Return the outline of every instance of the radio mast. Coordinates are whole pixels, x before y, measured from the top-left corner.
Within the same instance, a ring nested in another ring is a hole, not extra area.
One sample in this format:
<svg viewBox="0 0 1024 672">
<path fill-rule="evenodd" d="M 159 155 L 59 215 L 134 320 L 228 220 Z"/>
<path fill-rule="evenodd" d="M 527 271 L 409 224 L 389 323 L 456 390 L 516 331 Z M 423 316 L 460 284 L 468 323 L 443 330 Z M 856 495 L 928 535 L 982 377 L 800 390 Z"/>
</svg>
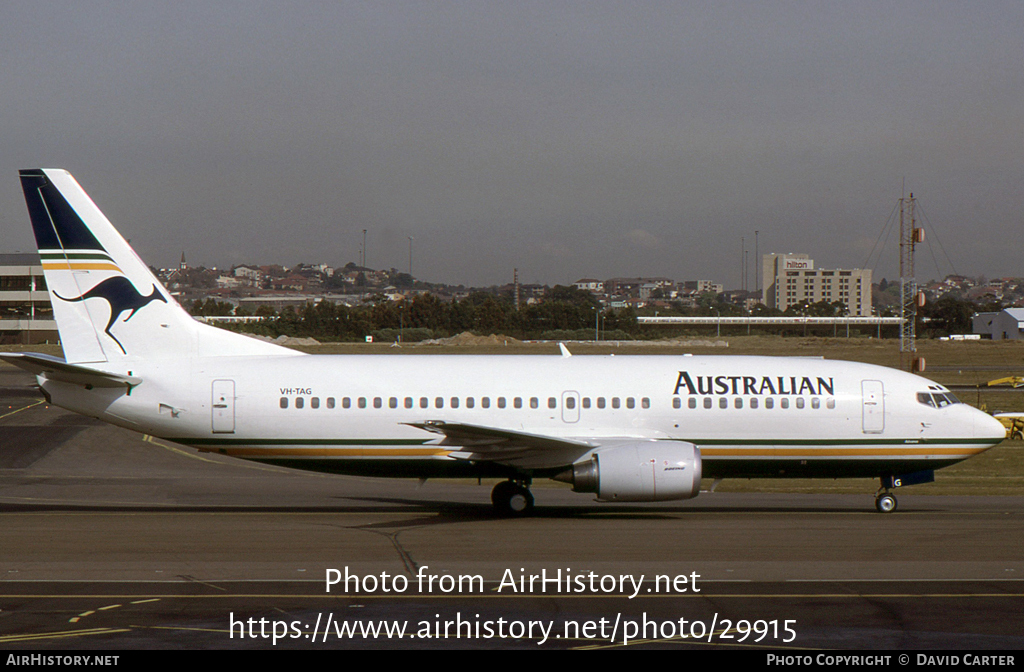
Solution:
<svg viewBox="0 0 1024 672">
<path fill-rule="evenodd" d="M 923 294 L 918 292 L 916 283 L 914 265 L 914 255 L 915 245 L 924 241 L 924 230 L 916 227 L 915 210 L 916 200 L 911 193 L 909 198 L 900 198 L 900 288 L 901 292 L 900 333 L 900 368 L 904 368 L 905 352 L 912 370 L 923 370 L 925 361 L 916 359 L 916 319 L 918 306 L 923 304 Z"/>
</svg>

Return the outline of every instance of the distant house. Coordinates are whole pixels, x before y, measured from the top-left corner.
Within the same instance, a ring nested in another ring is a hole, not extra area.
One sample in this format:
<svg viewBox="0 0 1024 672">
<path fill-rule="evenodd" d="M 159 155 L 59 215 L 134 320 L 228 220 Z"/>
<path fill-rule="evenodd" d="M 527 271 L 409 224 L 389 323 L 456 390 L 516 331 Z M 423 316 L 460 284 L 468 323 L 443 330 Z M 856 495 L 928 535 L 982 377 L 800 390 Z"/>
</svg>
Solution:
<svg viewBox="0 0 1024 672">
<path fill-rule="evenodd" d="M 1024 308 L 1009 308 L 998 312 L 980 313 L 974 316 L 972 321 L 973 333 L 996 340 L 1016 339 L 1024 339 Z"/>
</svg>

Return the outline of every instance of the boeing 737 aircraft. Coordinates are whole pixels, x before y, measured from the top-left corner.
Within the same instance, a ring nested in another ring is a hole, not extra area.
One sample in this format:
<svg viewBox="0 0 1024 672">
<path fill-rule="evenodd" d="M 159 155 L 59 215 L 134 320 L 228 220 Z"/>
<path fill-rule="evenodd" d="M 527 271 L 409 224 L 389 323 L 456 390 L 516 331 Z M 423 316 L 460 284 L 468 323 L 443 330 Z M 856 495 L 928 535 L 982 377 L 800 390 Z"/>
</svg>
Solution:
<svg viewBox="0 0 1024 672">
<path fill-rule="evenodd" d="M 808 358 L 724 356 L 572 356 L 563 345 L 559 356 L 308 355 L 195 321 L 169 294 L 68 172 L 54 169 L 21 170 L 21 179 L 65 358 L 25 353 L 0 355 L 6 361 L 35 374 L 41 391 L 52 404 L 133 430 L 208 451 L 287 467 L 339 473 L 403 477 L 502 477 L 491 496 L 497 510 L 522 515 L 533 508 L 532 478 L 554 478 L 606 502 L 646 502 L 695 498 L 702 477 L 878 477 L 881 481 L 875 504 L 883 513 L 896 509 L 893 487 L 930 480 L 932 471 L 980 453 L 1003 440 L 1006 431 L 995 418 L 959 402 L 942 385 L 905 372 L 864 364 Z"/>
</svg>

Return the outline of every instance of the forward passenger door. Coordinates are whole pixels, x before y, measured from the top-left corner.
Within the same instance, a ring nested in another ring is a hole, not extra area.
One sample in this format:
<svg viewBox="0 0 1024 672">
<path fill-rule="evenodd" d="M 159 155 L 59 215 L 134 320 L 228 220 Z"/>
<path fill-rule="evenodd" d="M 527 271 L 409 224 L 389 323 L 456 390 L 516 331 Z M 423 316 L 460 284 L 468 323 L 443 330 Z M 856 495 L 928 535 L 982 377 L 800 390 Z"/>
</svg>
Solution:
<svg viewBox="0 0 1024 672">
<path fill-rule="evenodd" d="M 882 433 L 884 429 L 884 391 L 882 382 L 875 380 L 863 380 L 862 385 L 862 420 L 864 433 Z"/>
</svg>

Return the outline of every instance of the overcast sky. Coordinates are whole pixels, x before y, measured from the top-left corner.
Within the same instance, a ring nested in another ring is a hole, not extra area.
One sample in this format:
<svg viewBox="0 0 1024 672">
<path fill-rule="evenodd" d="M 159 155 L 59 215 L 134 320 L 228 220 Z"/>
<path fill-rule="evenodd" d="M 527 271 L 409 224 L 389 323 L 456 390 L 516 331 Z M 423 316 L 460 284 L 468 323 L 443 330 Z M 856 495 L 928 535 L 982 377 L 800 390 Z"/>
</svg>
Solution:
<svg viewBox="0 0 1024 672">
<path fill-rule="evenodd" d="M 707 278 L 738 288 L 741 280 L 741 239 L 745 238 L 753 289 L 755 229 L 760 252 L 806 252 L 822 267 L 863 267 L 904 186 L 915 194 L 952 264 L 938 247 L 920 249 L 917 264 L 921 279 L 948 273 L 1024 276 L 1020 261 L 1024 214 L 1024 6 L 1023 2 L 604 2 L 287 2 L 7 2 L 0 17 L 0 252 L 35 249 L 16 170 L 37 167 L 68 168 L 147 263 L 175 266 L 183 250 L 191 265 L 358 262 L 363 229 L 367 229 L 367 265 L 408 271 L 411 235 L 414 275 L 427 281 L 485 285 L 509 282 L 516 266 L 523 282 L 570 283 L 582 277 L 667 276 L 677 280 Z M 877 278 L 898 276 L 895 233 L 880 261 L 870 259 Z"/>
</svg>

